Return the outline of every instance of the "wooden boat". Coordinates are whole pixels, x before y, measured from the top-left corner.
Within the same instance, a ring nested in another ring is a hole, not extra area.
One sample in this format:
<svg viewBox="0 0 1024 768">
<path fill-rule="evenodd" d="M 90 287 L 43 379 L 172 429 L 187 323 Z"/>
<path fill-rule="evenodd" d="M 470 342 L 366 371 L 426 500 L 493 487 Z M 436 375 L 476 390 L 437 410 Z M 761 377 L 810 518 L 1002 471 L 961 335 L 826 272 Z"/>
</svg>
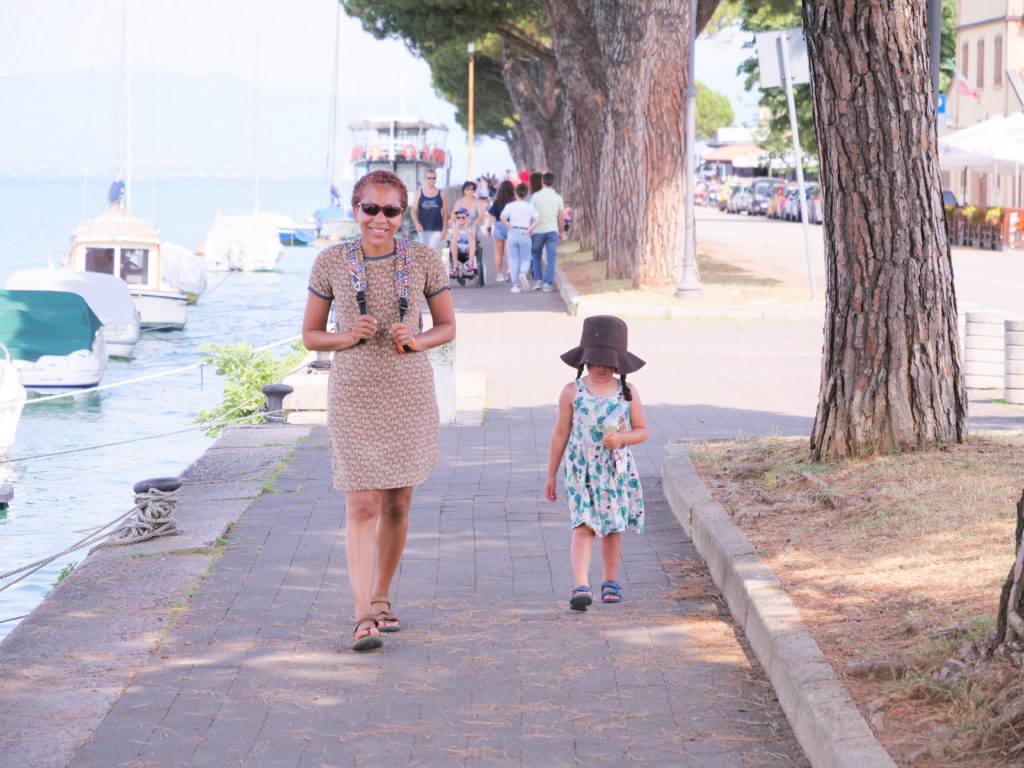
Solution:
<svg viewBox="0 0 1024 768">
<path fill-rule="evenodd" d="M 187 296 L 167 283 L 163 276 L 161 247 L 156 228 L 147 222 L 127 215 L 119 206 L 113 206 L 98 217 L 84 224 L 74 232 L 68 267 L 73 271 L 92 272 L 117 276 L 126 283 L 138 310 L 142 330 L 174 330 L 183 328 L 186 323 Z"/>
</svg>

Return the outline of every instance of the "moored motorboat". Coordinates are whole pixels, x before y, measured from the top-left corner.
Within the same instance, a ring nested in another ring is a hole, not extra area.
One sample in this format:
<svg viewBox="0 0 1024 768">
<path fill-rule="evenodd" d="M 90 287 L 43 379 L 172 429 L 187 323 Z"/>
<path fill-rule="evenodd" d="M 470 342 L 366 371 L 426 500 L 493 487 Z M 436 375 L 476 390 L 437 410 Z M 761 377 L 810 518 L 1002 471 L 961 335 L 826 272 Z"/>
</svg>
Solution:
<svg viewBox="0 0 1024 768">
<path fill-rule="evenodd" d="M 255 213 L 241 216 L 217 216 L 203 243 L 203 252 L 209 271 L 276 271 L 283 250 L 278 231 L 281 216 L 271 213 Z"/>
<path fill-rule="evenodd" d="M 184 328 L 187 319 L 185 294 L 167 284 L 162 273 L 161 245 L 155 227 L 145 221 L 126 215 L 121 208 L 115 205 L 96 218 L 84 224 L 75 231 L 68 265 L 72 271 L 89 272 L 113 275 L 124 281 L 128 287 L 139 313 L 142 330 L 174 330 Z"/>
<path fill-rule="evenodd" d="M 185 246 L 176 243 L 164 241 L 161 245 L 161 251 L 163 262 L 163 278 L 165 283 L 172 288 L 176 289 L 185 295 L 189 304 L 195 304 L 200 296 L 205 292 L 208 280 L 208 271 L 206 263 L 203 257 Z"/>
<path fill-rule="evenodd" d="M 50 391 L 93 387 L 99 383 L 107 367 L 108 355 L 101 329 L 102 323 L 83 297 L 71 292 L 40 290 L 1 290 L 0 295 L 0 342 L 7 348 L 22 385 L 28 390 Z"/>
<path fill-rule="evenodd" d="M 140 335 L 139 314 L 127 285 L 121 279 L 111 275 L 94 272 L 72 272 L 65 270 L 28 269 L 16 271 L 9 276 L 4 286 L 7 290 L 38 290 L 67 291 L 83 297 L 103 324 L 102 331 L 106 348 L 110 357 L 130 359 Z"/>
<path fill-rule="evenodd" d="M 0 454 L 13 444 L 22 410 L 27 398 L 25 387 L 20 383 L 20 376 L 11 359 L 9 352 L 6 347 L 0 344 L 0 351 L 4 355 L 0 360 Z"/>
<path fill-rule="evenodd" d="M 289 246 L 307 246 L 316 241 L 317 237 L 317 227 L 310 225 L 300 225 L 290 221 L 288 223 L 279 225 L 278 230 L 279 239 L 282 245 Z"/>
</svg>

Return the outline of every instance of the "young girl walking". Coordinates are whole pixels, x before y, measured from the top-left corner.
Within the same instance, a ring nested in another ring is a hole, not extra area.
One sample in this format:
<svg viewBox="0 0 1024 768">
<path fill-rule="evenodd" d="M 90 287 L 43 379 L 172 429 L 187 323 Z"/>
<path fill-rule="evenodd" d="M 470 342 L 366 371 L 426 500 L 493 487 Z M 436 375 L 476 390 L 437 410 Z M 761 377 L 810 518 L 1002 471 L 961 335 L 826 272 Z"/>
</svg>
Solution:
<svg viewBox="0 0 1024 768">
<path fill-rule="evenodd" d="M 549 501 L 556 501 L 556 474 L 565 457 L 565 491 L 571 514 L 571 559 L 574 583 L 569 602 L 572 610 L 585 611 L 594 599 L 589 577 L 594 537 L 601 541 L 603 575 L 601 602 L 616 603 L 623 601 L 621 585 L 616 581 L 621 551 L 620 533 L 627 530 L 644 531 L 644 509 L 642 491 L 634 457 L 628 446 L 646 441 L 649 433 L 636 387 L 626 382 L 626 376 L 646 364 L 627 350 L 627 325 L 615 316 L 594 316 L 585 319 L 580 344 L 560 356 L 563 361 L 577 370 L 577 379 L 564 387 L 560 395 L 557 421 L 552 434 L 545 495 Z"/>
</svg>

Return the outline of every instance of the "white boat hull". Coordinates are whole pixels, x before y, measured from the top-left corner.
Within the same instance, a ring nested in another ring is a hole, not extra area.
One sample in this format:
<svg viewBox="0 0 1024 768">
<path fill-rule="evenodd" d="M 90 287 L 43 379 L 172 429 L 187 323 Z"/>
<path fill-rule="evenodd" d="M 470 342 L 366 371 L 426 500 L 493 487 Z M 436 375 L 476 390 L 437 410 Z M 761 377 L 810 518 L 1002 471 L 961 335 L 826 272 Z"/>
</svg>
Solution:
<svg viewBox="0 0 1024 768">
<path fill-rule="evenodd" d="M 140 336 L 140 325 L 122 326 L 105 324 L 101 330 L 109 357 L 128 359 L 132 357 L 136 345 Z"/>
<path fill-rule="evenodd" d="M 13 360 L 14 367 L 18 370 L 22 386 L 29 390 L 45 391 L 88 388 L 99 384 L 107 367 L 108 355 L 102 335 L 98 334 L 92 349 L 81 349 L 66 355 L 44 355 L 34 362 L 16 359 Z"/>
<path fill-rule="evenodd" d="M 141 328 L 145 330 L 178 330 L 184 328 L 187 318 L 187 297 L 181 293 L 137 288 L 130 286 L 133 300 L 138 310 Z"/>
<path fill-rule="evenodd" d="M 17 428 L 23 408 L 27 398 L 26 391 L 20 380 L 19 373 L 8 357 L 0 361 L 0 454 L 13 444 Z"/>
</svg>

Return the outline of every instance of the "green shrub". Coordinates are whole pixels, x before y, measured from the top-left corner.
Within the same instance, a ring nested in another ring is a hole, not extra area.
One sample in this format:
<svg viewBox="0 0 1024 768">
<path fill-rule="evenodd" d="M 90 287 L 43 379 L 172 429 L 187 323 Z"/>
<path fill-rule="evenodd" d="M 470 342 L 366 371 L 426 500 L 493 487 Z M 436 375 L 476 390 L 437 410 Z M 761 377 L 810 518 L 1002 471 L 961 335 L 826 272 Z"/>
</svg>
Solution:
<svg viewBox="0 0 1024 768">
<path fill-rule="evenodd" d="M 248 416 L 256 416 L 263 412 L 265 397 L 261 390 L 265 385 L 279 381 L 299 364 L 306 353 L 300 342 L 296 341 L 284 357 L 275 358 L 269 350 L 258 351 L 247 342 L 225 345 L 208 344 L 200 348 L 202 364 L 216 366 L 216 374 L 226 377 L 223 401 L 211 409 L 199 411 L 195 422 L 210 426 L 206 433 L 215 437 L 224 426 L 218 422 Z"/>
</svg>

